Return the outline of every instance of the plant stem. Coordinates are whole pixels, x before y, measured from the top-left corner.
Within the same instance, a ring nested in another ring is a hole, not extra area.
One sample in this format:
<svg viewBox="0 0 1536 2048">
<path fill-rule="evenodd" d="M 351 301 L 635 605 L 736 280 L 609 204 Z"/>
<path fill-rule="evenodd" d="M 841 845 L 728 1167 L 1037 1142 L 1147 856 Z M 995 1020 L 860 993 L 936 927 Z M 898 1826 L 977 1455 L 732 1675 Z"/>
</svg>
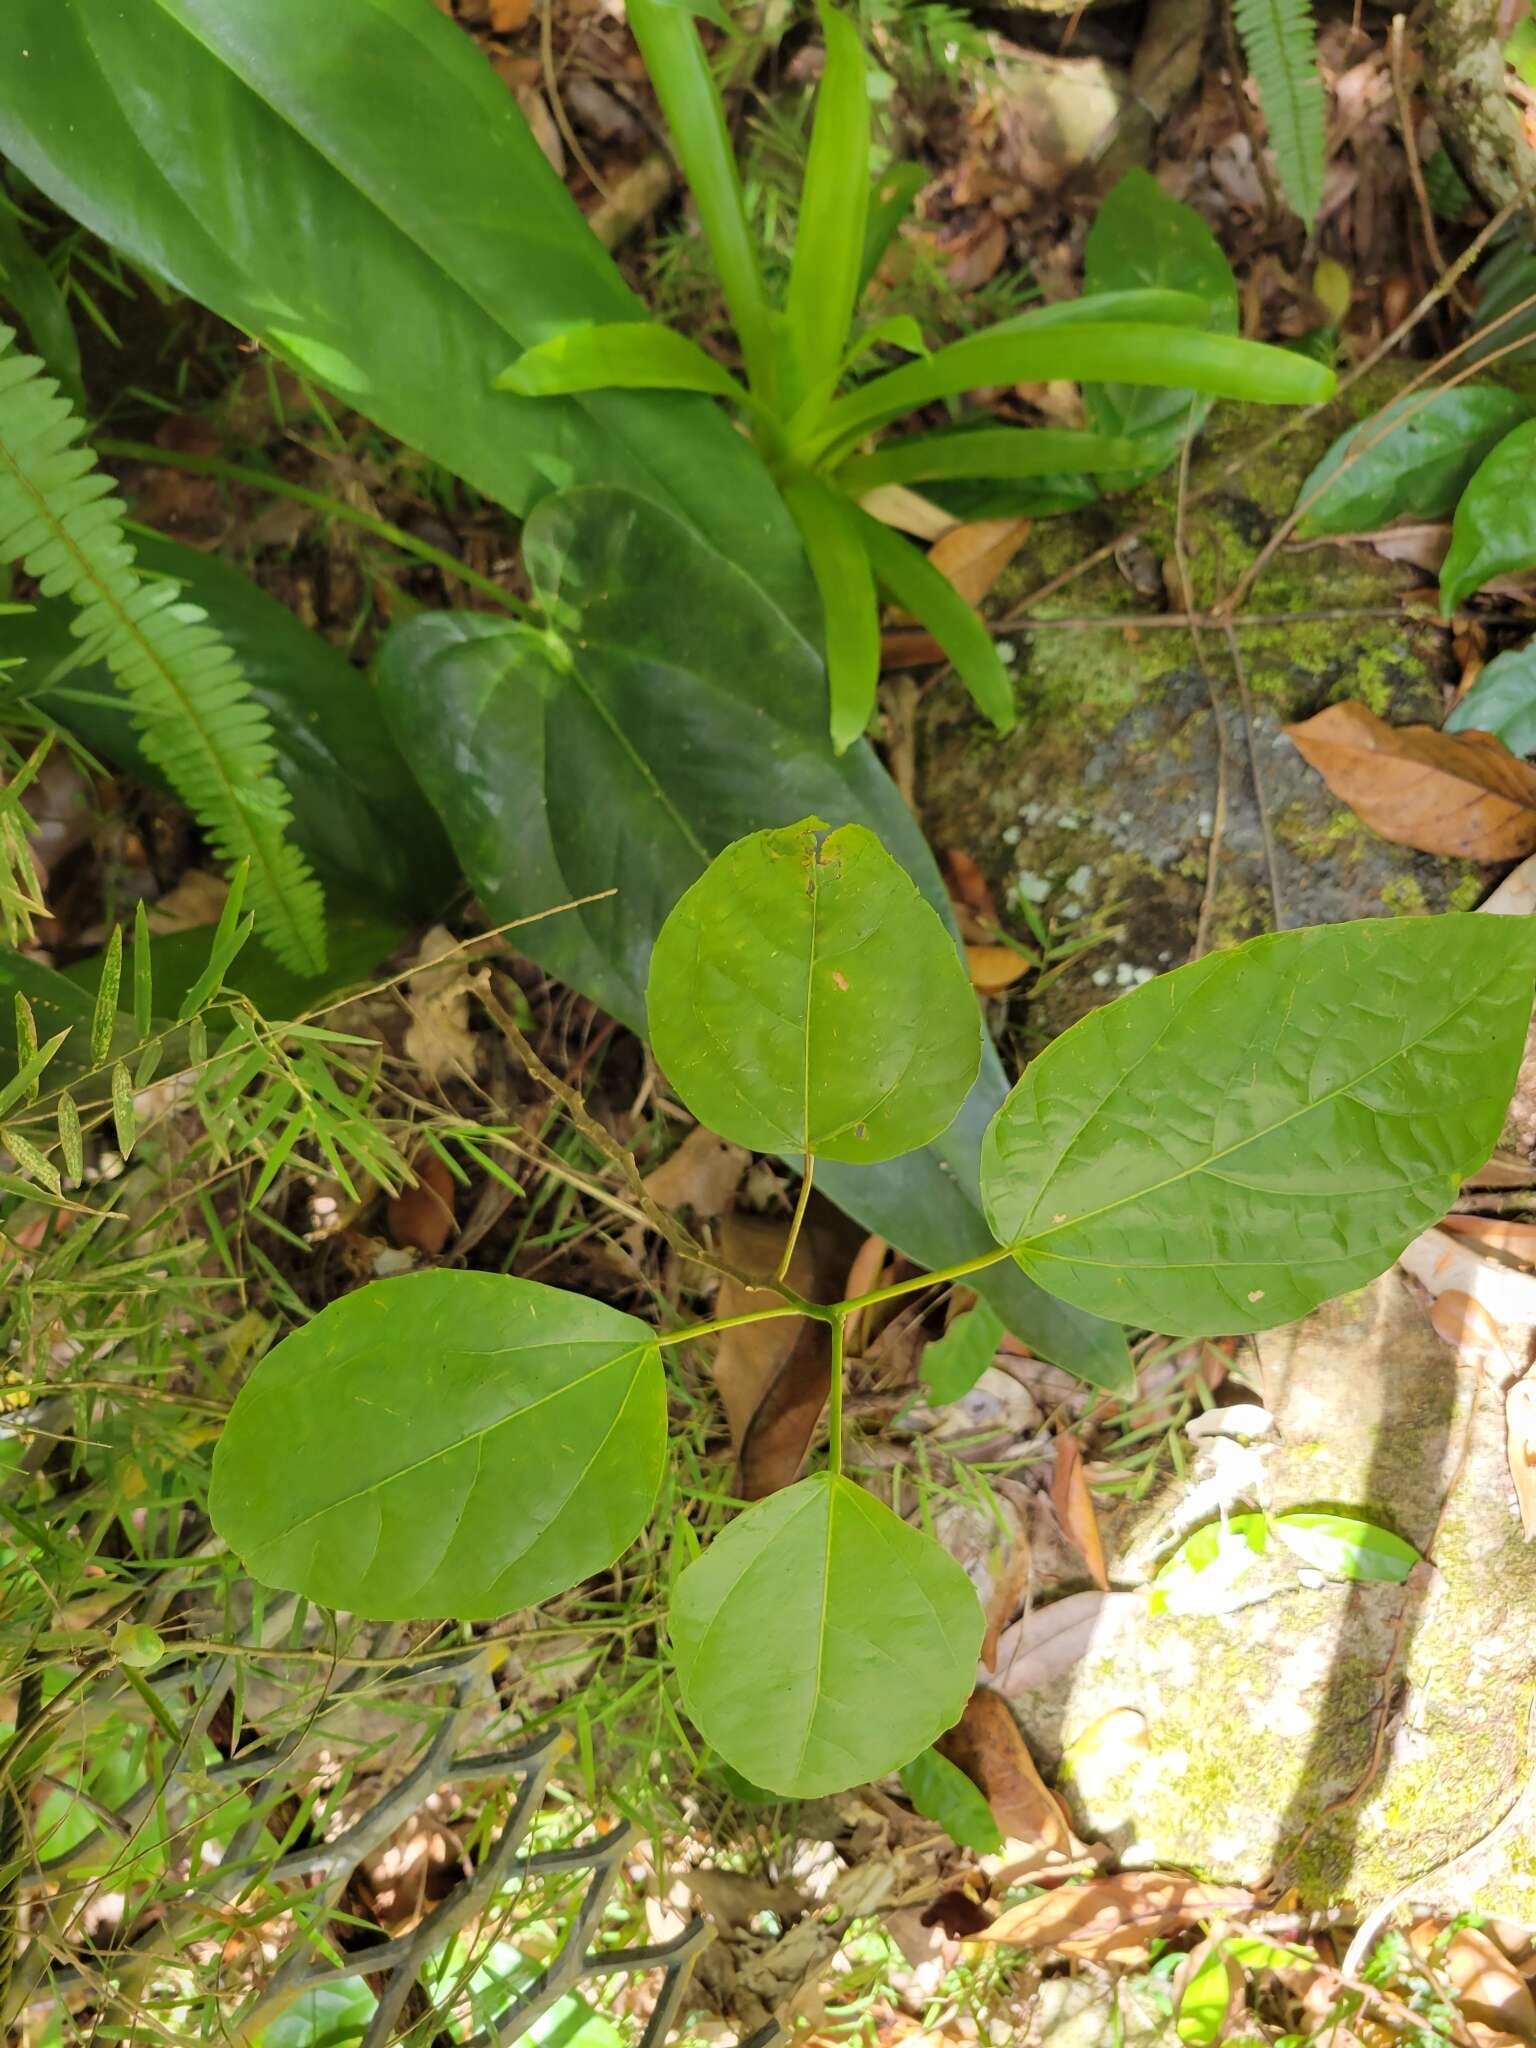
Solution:
<svg viewBox="0 0 1536 2048">
<path fill-rule="evenodd" d="M 102 455 L 163 466 L 246 485 L 298 502 L 326 515 L 344 521 L 429 564 L 488 597 L 522 620 L 537 621 L 537 613 L 494 582 L 447 552 L 425 542 L 393 523 L 270 472 L 216 458 L 169 450 L 131 440 L 101 439 L 94 444 Z"/>
<path fill-rule="evenodd" d="M 780 1282 L 786 1280 L 802 1227 L 812 1187 L 816 1155 L 809 1153 L 804 1154 L 802 1180 L 785 1247 L 775 1277 Z"/>
<path fill-rule="evenodd" d="M 836 1345 L 841 1349 L 844 1321 L 850 1314 L 881 1302 L 961 1279 L 999 1263 L 1011 1255 L 1006 1247 L 999 1247 L 988 1253 L 943 1269 L 918 1274 L 896 1283 L 829 1306 L 813 1303 L 795 1297 L 781 1304 L 690 1325 L 676 1331 L 661 1333 L 654 1339 L 661 1348 L 670 1347 L 737 1327 L 792 1315 L 805 1316 L 834 1326 Z M 779 1281 L 757 1282 L 767 1290 L 780 1291 Z"/>
<path fill-rule="evenodd" d="M 839 1310 L 833 1314 L 831 1321 L 831 1349 L 828 1417 L 828 1472 L 835 1479 L 841 1476 L 843 1461 L 843 1407 L 846 1310 Z"/>
</svg>

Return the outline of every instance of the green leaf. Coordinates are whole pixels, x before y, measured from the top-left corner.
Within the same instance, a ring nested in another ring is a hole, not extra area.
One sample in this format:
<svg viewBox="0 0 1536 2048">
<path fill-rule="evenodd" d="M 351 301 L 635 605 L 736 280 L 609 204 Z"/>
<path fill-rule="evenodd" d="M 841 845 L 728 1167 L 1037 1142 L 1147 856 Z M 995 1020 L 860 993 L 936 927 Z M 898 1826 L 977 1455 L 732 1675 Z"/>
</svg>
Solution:
<svg viewBox="0 0 1536 2048">
<path fill-rule="evenodd" d="M 458 876 L 445 834 L 381 722 L 376 691 L 367 676 L 230 564 L 159 536 L 139 533 L 134 541 L 141 570 L 179 583 L 234 652 L 253 695 L 270 719 L 275 772 L 293 803 L 291 833 L 327 883 L 365 894 L 371 907 L 412 916 L 435 914 L 452 893 Z M 26 658 L 25 684 L 32 701 L 85 741 L 95 753 L 155 787 L 166 783 L 137 740 L 123 696 L 104 664 L 86 664 L 54 679 L 54 669 L 79 657 L 64 600 L 40 600 L 31 618 L 0 621 L 0 657 L 15 653 Z"/>
<path fill-rule="evenodd" d="M 909 484 L 956 478 L 1020 478 L 1134 469 L 1145 461 L 1145 449 L 1130 439 L 1062 429 L 1009 427 L 972 427 L 915 435 L 886 441 L 870 454 L 852 457 L 836 471 L 837 487 L 854 497 L 886 484 Z"/>
<path fill-rule="evenodd" d="M 1421 1558 L 1413 1546 L 1387 1529 L 1361 1519 L 1331 1512 L 1292 1510 L 1270 1517 L 1270 1528 L 1302 1560 L 1331 1579 L 1401 1583 Z"/>
<path fill-rule="evenodd" d="M 105 950 L 89 1033 L 91 1057 L 98 1064 L 106 1059 L 112 1040 L 117 1015 L 122 963 L 122 931 L 120 925 L 114 925 Z"/>
<path fill-rule="evenodd" d="M 1443 727 L 1448 732 L 1480 730 L 1495 734 L 1513 754 L 1526 755 L 1536 751 L 1536 640 L 1518 649 L 1499 654 L 1480 671 L 1470 690 L 1456 702 Z"/>
<path fill-rule="evenodd" d="M 0 114 L 0 149 L 51 198 L 131 257 L 203 303 L 398 437 L 522 516 L 549 490 L 588 480 L 628 485 L 684 517 L 799 615 L 813 602 L 791 526 L 756 455 L 713 406 L 677 395 L 616 393 L 533 402 L 494 392 L 491 381 L 513 354 L 566 327 L 645 317 L 530 132 L 514 98 L 462 29 L 416 0 L 268 0 L 232 9 L 221 0 L 169 0 L 104 11 L 95 0 L 12 0 L 6 11 L 7 48 L 30 53 L 9 66 Z M 699 45 L 687 16 L 652 4 L 647 14 Z M 720 203 L 713 179 L 698 193 L 701 213 Z M 723 174 L 736 181 L 722 122 Z M 410 175 L 402 176 L 401 137 L 409 137 Z"/>
<path fill-rule="evenodd" d="M 973 1686 L 984 1621 L 974 1590 L 960 1566 L 940 1547 L 846 1478 L 820 1473 L 781 1491 L 737 1517 L 679 1580 L 669 1630 L 686 1710 L 707 1741 L 751 1781 L 789 1797 L 810 1798 L 845 1789 L 896 1770 L 957 1720 Z"/>
<path fill-rule="evenodd" d="M 1204 326 L 1213 333 L 1236 335 L 1239 325 L 1238 291 L 1229 263 L 1206 222 L 1193 208 L 1169 196 L 1148 172 L 1137 168 L 1126 173 L 1105 197 L 1090 229 L 1084 251 L 1084 292 L 1092 295 L 1141 287 L 1182 289 L 1197 294 L 1208 306 Z M 1210 405 L 1190 389 L 1151 390 L 1133 383 L 1090 383 L 1083 390 L 1084 405 L 1092 425 L 1107 436 L 1166 438 L 1172 449 L 1203 422 Z M 1156 471 L 1168 457 L 1160 447 L 1150 458 L 1144 446 L 1140 460 Z"/>
<path fill-rule="evenodd" d="M 1179 1997 L 1175 2025 L 1176 2036 L 1191 2048 L 1211 2048 L 1220 2039 L 1235 1998 L 1241 1993 L 1241 1977 L 1222 1944 L 1216 1943 L 1192 1972 Z"/>
<path fill-rule="evenodd" d="M 362 1978 L 346 1978 L 330 1984 L 320 1984 L 302 1993 L 255 2037 L 254 2048 L 347 2048 L 362 2040 L 377 2009 L 377 2000 Z"/>
<path fill-rule="evenodd" d="M 873 278 L 883 257 L 911 212 L 918 194 L 929 181 L 929 171 L 921 163 L 905 162 L 893 165 L 873 179 L 868 200 L 857 292 L 859 298 Z"/>
<path fill-rule="evenodd" d="M 1401 516 L 1433 521 L 1450 515 L 1479 464 L 1511 429 L 1528 417 L 1530 407 L 1518 394 L 1495 386 L 1467 385 L 1398 399 L 1339 437 L 1309 474 L 1298 495 L 1298 505 L 1306 507 L 1296 531 L 1307 536 L 1369 531 Z"/>
<path fill-rule="evenodd" d="M 774 387 L 772 323 L 722 101 L 694 22 L 684 11 L 661 0 L 632 0 L 625 16 L 641 52 L 685 174 L 711 252 L 755 393 L 766 401 Z"/>
<path fill-rule="evenodd" d="M 809 453 L 837 452 L 874 428 L 933 401 L 987 385 L 1071 378 L 1190 388 L 1206 394 L 1263 403 L 1316 403 L 1331 397 L 1336 381 L 1333 370 L 1288 350 L 1188 328 L 1085 321 L 1051 323 L 1034 332 L 1019 325 L 992 328 L 872 380 L 833 405 Z"/>
<path fill-rule="evenodd" d="M 822 601 L 831 738 L 838 753 L 862 738 L 874 708 L 881 659 L 878 608 L 870 565 L 853 507 L 817 480 L 808 478 L 785 486 L 784 497 L 800 531 Z"/>
<path fill-rule="evenodd" d="M 824 836 L 822 821 L 810 818 L 794 826 L 752 834 L 725 849 L 671 911 L 655 943 L 646 998 L 652 1046 L 667 1077 L 699 1120 L 728 1140 L 759 1150 L 855 1161 L 886 1160 L 925 1144 L 948 1126 L 977 1077 L 981 1034 L 978 1009 L 953 938 L 902 868 L 866 828 L 852 823 Z"/>
<path fill-rule="evenodd" d="M 1015 718 L 1013 682 L 979 613 L 929 561 L 927 557 L 901 535 L 855 507 L 859 534 L 878 578 L 897 603 L 913 614 L 939 641 L 978 706 L 999 732 L 1011 731 Z"/>
<path fill-rule="evenodd" d="M 80 349 L 66 298 L 48 266 L 32 248 L 18 222 L 0 194 L 0 304 L 8 305 L 19 319 L 33 352 L 42 358 L 72 406 L 83 413 L 88 410 L 81 374 Z"/>
<path fill-rule="evenodd" d="M 982 1791 L 955 1765 L 931 1746 L 899 1771 L 900 1781 L 915 1810 L 940 1825 L 956 1843 L 979 1854 L 996 1854 L 1003 1846 L 1002 1832 Z"/>
<path fill-rule="evenodd" d="M 1255 1561 L 1267 1555 L 1269 1517 L 1262 1513 L 1244 1513 L 1202 1526 L 1185 1539 L 1159 1568 L 1149 1590 L 1149 1614 L 1212 1617 L 1232 1612 L 1251 1602 L 1247 1579 Z"/>
<path fill-rule="evenodd" d="M 937 1407 L 959 1400 L 970 1391 L 993 1360 L 1005 1331 L 1001 1319 L 987 1302 L 981 1301 L 954 1319 L 940 1338 L 926 1346 L 921 1360 L 921 1377 L 931 1403 Z"/>
<path fill-rule="evenodd" d="M 38 1079 L 48 1067 L 71 1034 L 67 1027 L 29 1053 L 13 1078 L 0 1091 L 0 1115 L 24 1098 L 28 1104 L 36 1099 Z"/>
<path fill-rule="evenodd" d="M 580 393 L 607 388 L 684 390 L 722 397 L 748 411 L 754 406 L 750 394 L 724 367 L 689 338 L 665 326 L 643 322 L 574 328 L 530 348 L 495 378 L 496 388 L 531 398 Z"/>
<path fill-rule="evenodd" d="M 111 1076 L 111 1100 L 114 1126 L 119 1153 L 125 1160 L 130 1156 L 135 1145 L 138 1129 L 133 1100 L 132 1084 L 125 1065 L 120 1060 L 113 1065 Z"/>
<path fill-rule="evenodd" d="M 64 1162 L 65 1177 L 73 1184 L 78 1184 L 82 1177 L 84 1168 L 83 1135 L 78 1109 L 67 1089 L 59 1097 L 56 1111 L 61 1154 Z"/>
<path fill-rule="evenodd" d="M 1418 1231 L 1432 1223 L 1497 1143 L 1529 1021 L 1536 926 L 1526 921 L 1453 915 L 1371 921 L 1267 936 L 1160 977 L 1078 1022 L 1032 1063 L 990 1128 L 982 1161 L 983 1192 L 994 1231 L 1032 1278 L 1080 1306 L 1170 1334 L 1203 1335 L 1260 1329 L 1297 1318 L 1383 1272 Z"/>
<path fill-rule="evenodd" d="M 62 1194 L 62 1184 L 58 1171 L 40 1151 L 21 1133 L 13 1128 L 0 1128 L 0 1146 L 9 1149 L 17 1166 L 24 1175 L 44 1186 L 57 1197 Z"/>
<path fill-rule="evenodd" d="M 545 1599 L 611 1564 L 638 1535 L 655 1501 L 665 1449 L 665 1395 L 659 1355 L 647 1326 L 600 1303 L 537 1283 L 486 1273 L 426 1272 L 369 1285 L 332 1303 L 263 1359 L 235 1401 L 214 1456 L 210 1514 L 219 1533 L 262 1582 L 374 1618 L 489 1618 Z"/>
<path fill-rule="evenodd" d="M 1465 598 L 1496 577 L 1536 565 L 1536 499 L 1529 487 L 1536 450 L 1536 420 L 1530 420 L 1508 432 L 1481 461 L 1462 495 L 1454 516 L 1452 542 L 1440 573 L 1441 611 L 1448 617 Z"/>
<path fill-rule="evenodd" d="M 943 881 L 908 808 L 863 742 L 835 758 L 827 741 L 825 680 L 812 645 L 748 578 L 678 521 L 622 493 L 594 488 L 544 504 L 525 528 L 524 556 L 535 591 L 563 620 L 559 635 L 539 635 L 482 614 L 435 614 L 391 635 L 378 661 L 382 709 L 398 746 L 450 830 L 466 877 L 494 923 L 538 915 L 516 933 L 517 947 L 633 1029 L 642 1030 L 650 949 L 667 913 L 717 852 L 747 831 L 813 812 L 835 825 L 856 821 L 872 829 L 941 915 L 948 915 Z M 980 1255 L 993 1245 L 981 1214 L 976 1168 L 985 1124 L 1007 1089 L 989 1043 L 979 1083 L 951 1129 L 927 1151 L 878 1167 L 822 1163 L 818 1187 L 918 1262 L 937 1267 Z M 1126 1344 L 1118 1329 L 1056 1303 L 1008 1265 L 978 1279 L 1012 1331 L 1040 1353 L 1101 1385 L 1128 1386 Z"/>
<path fill-rule="evenodd" d="M 802 392 L 833 382 L 842 361 L 860 287 L 870 175 L 870 120 L 863 45 L 852 20 L 824 0 L 817 2 L 826 51 L 804 177 L 785 308 Z"/>
<path fill-rule="evenodd" d="M 1326 104 L 1317 60 L 1315 26 L 1309 0 L 1234 0 L 1233 17 L 1257 91 L 1287 201 L 1309 229 L 1315 222 L 1322 198 L 1326 155 Z"/>
</svg>

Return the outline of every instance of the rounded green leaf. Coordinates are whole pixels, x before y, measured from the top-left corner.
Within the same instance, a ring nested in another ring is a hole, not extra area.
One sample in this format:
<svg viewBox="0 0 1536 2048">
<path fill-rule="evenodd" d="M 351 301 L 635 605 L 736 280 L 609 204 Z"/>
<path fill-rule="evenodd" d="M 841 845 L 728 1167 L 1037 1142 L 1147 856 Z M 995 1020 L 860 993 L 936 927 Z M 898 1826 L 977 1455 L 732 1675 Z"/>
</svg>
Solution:
<svg viewBox="0 0 1536 2048">
<path fill-rule="evenodd" d="M 1444 1212 L 1461 1178 L 1482 1164 L 1497 1142 L 1529 1024 L 1536 940 L 1533 920 L 1453 915 L 1364 922 L 1269 936 L 1162 976 L 1080 1021 L 1033 1063 L 993 1120 L 982 1150 L 983 1195 L 992 1229 L 1030 1276 L 1068 1301 L 1125 1322 L 1190 1337 L 1263 1328 L 1295 1318 L 1383 1272 L 1415 1234 Z"/>
<path fill-rule="evenodd" d="M 1443 727 L 1448 732 L 1482 730 L 1500 738 L 1512 754 L 1528 755 L 1536 751 L 1536 641 L 1497 655 L 1479 672 L 1470 690 L 1456 702 Z"/>
<path fill-rule="evenodd" d="M 901 1767 L 957 1720 L 972 1689 L 985 1620 L 970 1580 L 950 1555 L 848 1479 L 820 1473 L 778 1493 L 738 1517 L 677 1582 L 669 1629 L 685 1706 L 698 1728 L 729 1764 L 755 1783 L 790 1797 L 813 1797 L 848 1788 Z"/>
<path fill-rule="evenodd" d="M 263 1359 L 237 1398 L 215 1455 L 211 1499 L 213 1525 L 260 1581 L 374 1618 L 488 1618 L 547 1598 L 612 1563 L 638 1534 L 655 1502 L 665 1448 L 664 1380 L 652 1332 L 635 1318 L 565 1291 L 494 1274 L 430 1272 L 374 1283 L 333 1303 Z"/>
<path fill-rule="evenodd" d="M 1505 435 L 1479 465 L 1461 497 L 1453 521 L 1452 542 L 1440 572 L 1441 611 L 1448 617 L 1465 598 L 1499 576 L 1536 565 L 1536 507 L 1528 485 L 1536 454 L 1536 420 L 1529 420 Z"/>
<path fill-rule="evenodd" d="M 979 1013 L 953 939 L 902 868 L 866 828 L 849 824 L 823 837 L 821 821 L 809 818 L 794 826 L 753 834 L 727 847 L 679 901 L 663 925 L 652 957 L 647 998 L 652 1044 L 662 1067 L 695 1116 L 723 1137 L 762 1152 L 789 1151 L 854 1162 L 882 1161 L 926 1144 L 949 1126 L 977 1075 L 982 1044 Z"/>
</svg>

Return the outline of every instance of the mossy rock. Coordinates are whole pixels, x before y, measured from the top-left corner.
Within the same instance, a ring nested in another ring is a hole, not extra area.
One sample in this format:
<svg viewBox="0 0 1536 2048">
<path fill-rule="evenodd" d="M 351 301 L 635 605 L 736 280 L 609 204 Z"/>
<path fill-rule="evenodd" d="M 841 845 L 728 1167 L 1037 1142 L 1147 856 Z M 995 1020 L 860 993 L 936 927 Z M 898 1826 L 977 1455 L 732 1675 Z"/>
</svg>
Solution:
<svg viewBox="0 0 1536 2048">
<path fill-rule="evenodd" d="M 1295 1326 L 1258 1338 L 1254 1377 L 1277 1426 L 1266 1448 L 1202 1442 L 1187 1476 L 1110 1524 L 1113 1581 L 1140 1586 L 1192 1527 L 1216 1517 L 1215 1497 L 1247 1461 L 1252 1484 L 1232 1508 L 1330 1508 L 1390 1527 L 1431 1558 L 1402 1585 L 1299 1582 L 1294 1563 L 1272 1556 L 1257 1566 L 1254 1603 L 1222 1615 L 1153 1614 L 1141 1598 L 1110 1603 L 1089 1656 L 1070 1674 L 1014 1703 L 1035 1755 L 1066 1797 L 1079 1835 L 1107 1843 L 1122 1866 L 1183 1866 L 1225 1883 L 1295 1885 L 1306 1905 L 1372 1904 L 1410 1886 L 1413 1904 L 1455 1912 L 1473 1908 L 1536 1923 L 1536 1813 L 1454 1871 L 1445 1866 L 1488 1834 L 1520 1794 L 1535 1761 L 1526 1754 L 1527 1713 L 1536 1679 L 1536 1548 L 1524 1540 L 1506 1463 L 1502 1393 L 1437 1337 L 1412 1286 L 1396 1271 Z M 1090 1730 L 1125 1724 L 1141 1715 L 1145 1741 L 1096 1747 Z"/>
<path fill-rule="evenodd" d="M 1216 819 L 1224 811 L 1207 925 L 1210 944 L 1226 944 L 1275 926 L 1288 926 L 1469 906 L 1482 886 L 1478 869 L 1382 842 L 1334 799 L 1281 729 L 1341 699 L 1358 698 L 1392 722 L 1441 722 L 1452 672 L 1446 632 L 1402 602 L 1415 574 L 1366 548 L 1330 545 L 1280 552 L 1256 583 L 1236 629 L 1251 720 L 1222 634 L 1202 632 L 1203 669 L 1187 627 L 1137 626 L 1136 618 L 1169 610 L 1165 586 L 1176 587 L 1176 478 L 1170 475 L 1077 515 L 1039 521 L 996 597 L 1001 613 L 1129 528 L 1141 539 L 1033 607 L 1038 624 L 1013 635 L 1020 717 L 1014 733 L 998 739 L 951 680 L 926 695 L 920 716 L 918 793 L 930 840 L 970 852 L 1010 910 L 1026 894 L 1064 937 L 1110 931 L 1011 1017 L 1035 1047 L 1116 991 L 1190 957 L 1207 889 Z M 1265 408 L 1217 408 L 1191 466 L 1191 496 L 1183 543 L 1197 605 L 1207 607 L 1230 591 L 1296 499 L 1307 473 L 1334 436 L 1390 398 L 1399 379 L 1374 377 L 1316 419 L 1299 419 L 1278 445 L 1244 464 L 1244 452 L 1274 431 L 1278 415 Z M 1067 623 L 1083 618 L 1125 620 L 1124 627 Z"/>
</svg>

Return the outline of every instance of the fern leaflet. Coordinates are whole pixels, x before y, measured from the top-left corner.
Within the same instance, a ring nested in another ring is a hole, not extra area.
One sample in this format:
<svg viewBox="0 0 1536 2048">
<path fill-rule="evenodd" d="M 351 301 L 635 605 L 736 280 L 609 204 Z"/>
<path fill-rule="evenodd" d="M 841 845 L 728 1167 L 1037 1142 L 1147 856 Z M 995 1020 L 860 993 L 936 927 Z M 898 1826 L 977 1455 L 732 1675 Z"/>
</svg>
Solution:
<svg viewBox="0 0 1536 2048">
<path fill-rule="evenodd" d="M 324 898 L 302 855 L 288 837 L 290 798 L 277 777 L 270 724 L 231 652 L 199 607 L 180 601 L 175 583 L 141 578 L 121 523 L 124 507 L 84 441 L 82 424 L 38 358 L 17 352 L 15 330 L 0 323 L 0 565 L 20 561 L 48 597 L 65 593 L 81 610 L 73 628 L 91 659 L 106 660 L 124 692 L 147 754 L 200 821 L 219 854 L 230 863 L 250 860 L 249 899 L 263 938 L 283 963 L 299 972 L 323 970 L 325 960 Z"/>
<path fill-rule="evenodd" d="M 1310 229 L 1321 205 L 1326 150 L 1325 100 L 1317 59 L 1315 30 L 1310 0 L 1233 0 L 1234 19 L 1266 122 L 1282 186 L 1288 202 Z"/>
</svg>

